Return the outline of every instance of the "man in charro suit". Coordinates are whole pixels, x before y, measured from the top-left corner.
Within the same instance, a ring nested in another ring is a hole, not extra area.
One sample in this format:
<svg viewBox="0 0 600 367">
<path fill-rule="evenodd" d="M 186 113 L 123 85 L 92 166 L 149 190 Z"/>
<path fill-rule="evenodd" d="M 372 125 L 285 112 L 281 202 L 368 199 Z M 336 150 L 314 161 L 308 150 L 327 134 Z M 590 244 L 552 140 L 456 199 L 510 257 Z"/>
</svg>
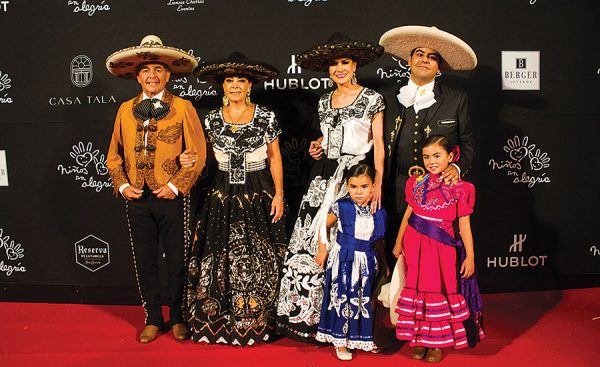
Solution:
<svg viewBox="0 0 600 367">
<path fill-rule="evenodd" d="M 476 55 L 470 46 L 456 36 L 433 27 L 415 26 L 404 26 L 389 30 L 381 36 L 380 43 L 387 52 L 407 62 L 410 68 L 410 77 L 406 85 L 382 93 L 386 102 L 386 110 L 384 126 L 384 139 L 386 154 L 384 193 L 389 220 L 386 242 L 389 260 L 393 260 L 391 249 L 394 245 L 400 223 L 406 209 L 404 189 L 406 182 L 410 175 L 424 173 L 422 158 L 422 142 L 430 135 L 445 135 L 452 145 L 458 146 L 460 150 L 460 158 L 443 172 L 442 178 L 446 180 L 456 180 L 467 173 L 472 163 L 475 152 L 475 146 L 470 125 L 466 93 L 440 84 L 435 80 L 442 70 L 472 70 L 477 64 Z"/>
<path fill-rule="evenodd" d="M 171 94 L 165 87 L 171 77 L 177 78 L 191 72 L 197 65 L 196 59 L 185 51 L 171 47 L 164 46 L 158 37 L 150 35 L 144 38 L 140 45 L 117 51 L 107 58 L 106 66 L 113 75 L 127 79 L 136 79 L 141 87 L 141 94 L 121 104 L 116 117 L 107 158 L 107 165 L 116 195 L 122 195 L 126 200 L 126 210 L 138 287 L 146 315 L 145 326 L 139 337 L 139 342 L 148 343 L 155 339 L 164 324 L 159 295 L 160 285 L 158 271 L 159 237 L 162 241 L 167 268 L 167 304 L 170 309 L 169 320 L 174 337 L 178 340 L 186 340 L 189 332 L 184 322 L 183 311 L 183 301 L 188 222 L 189 218 L 189 192 L 200 174 L 205 162 L 206 150 L 204 135 L 196 110 L 190 102 Z M 178 157 L 187 148 L 195 153 L 199 163 L 190 168 L 184 168 L 179 164 Z"/>
</svg>

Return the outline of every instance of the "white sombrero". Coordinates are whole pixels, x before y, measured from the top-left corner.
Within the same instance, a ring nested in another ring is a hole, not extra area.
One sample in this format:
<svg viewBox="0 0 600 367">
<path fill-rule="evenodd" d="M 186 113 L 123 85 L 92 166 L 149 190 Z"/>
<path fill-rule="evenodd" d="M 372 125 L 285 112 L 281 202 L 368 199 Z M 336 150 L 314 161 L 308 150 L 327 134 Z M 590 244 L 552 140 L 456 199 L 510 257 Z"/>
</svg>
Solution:
<svg viewBox="0 0 600 367">
<path fill-rule="evenodd" d="M 471 70 L 475 68 L 477 64 L 477 58 L 475 53 L 469 45 L 458 37 L 434 27 L 418 26 L 402 26 L 390 30 L 384 33 L 380 39 L 379 44 L 383 46 L 385 51 L 406 61 L 408 60 L 413 50 L 419 47 L 426 47 L 436 50 L 442 57 L 449 68 L 453 70 Z M 443 68 L 444 64 L 439 67 Z"/>
<path fill-rule="evenodd" d="M 140 46 L 134 46 L 117 51 L 106 58 L 106 66 L 109 72 L 118 77 L 126 79 L 134 79 L 136 75 L 136 69 L 140 63 L 144 63 L 153 62 L 165 64 L 170 70 L 171 74 L 171 78 L 175 79 L 188 74 L 199 64 L 194 56 L 181 49 L 172 47 L 164 46 L 160 38 L 154 35 L 148 35 L 141 40 Z"/>
</svg>

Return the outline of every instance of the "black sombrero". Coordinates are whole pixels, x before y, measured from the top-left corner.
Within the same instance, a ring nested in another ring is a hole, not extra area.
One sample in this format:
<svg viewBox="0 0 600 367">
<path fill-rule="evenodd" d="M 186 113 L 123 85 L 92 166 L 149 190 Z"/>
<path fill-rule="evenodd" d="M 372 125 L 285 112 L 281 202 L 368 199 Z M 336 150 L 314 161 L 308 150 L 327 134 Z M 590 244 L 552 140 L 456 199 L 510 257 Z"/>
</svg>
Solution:
<svg viewBox="0 0 600 367">
<path fill-rule="evenodd" d="M 327 71 L 332 59 L 347 57 L 357 62 L 359 67 L 366 65 L 376 60 L 382 55 L 384 51 L 383 47 L 377 44 L 364 41 L 358 41 L 352 40 L 344 34 L 336 31 L 329 39 L 327 43 L 316 46 L 299 54 L 296 59 L 297 63 L 300 67 L 315 71 Z"/>
<path fill-rule="evenodd" d="M 193 72 L 199 79 L 218 84 L 222 82 L 225 77 L 230 76 L 238 76 L 236 75 L 246 76 L 254 82 L 260 82 L 275 78 L 279 75 L 279 71 L 274 66 L 261 62 L 248 59 L 245 55 L 239 52 L 234 52 L 227 58 L 208 61 L 197 67 Z"/>
</svg>

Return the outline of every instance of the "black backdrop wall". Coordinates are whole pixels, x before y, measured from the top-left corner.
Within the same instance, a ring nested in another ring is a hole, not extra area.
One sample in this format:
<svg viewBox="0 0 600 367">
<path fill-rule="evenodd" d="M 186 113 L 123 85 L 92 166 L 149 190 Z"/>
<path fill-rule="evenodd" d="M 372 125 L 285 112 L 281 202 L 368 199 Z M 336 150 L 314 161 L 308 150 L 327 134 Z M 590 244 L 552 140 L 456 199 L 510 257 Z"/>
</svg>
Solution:
<svg viewBox="0 0 600 367">
<path fill-rule="evenodd" d="M 476 160 L 466 179 L 475 183 L 479 195 L 473 221 L 476 245 L 476 260 L 483 292 L 544 289 L 600 285 L 600 241 L 595 210 L 600 206 L 597 137 L 600 80 L 598 8 L 594 1 L 507 0 L 503 1 L 456 0 L 450 1 L 346 0 L 144 0 L 24 1 L 0 1 L 0 251 L 0 300 L 130 303 L 138 300 L 122 200 L 113 197 L 104 161 L 114 118 L 119 103 L 137 94 L 139 85 L 113 77 L 104 68 L 105 57 L 118 49 L 138 44 L 147 33 L 159 35 L 165 44 L 185 48 L 201 60 L 223 57 L 235 50 L 276 65 L 282 72 L 279 79 L 254 89 L 253 99 L 276 110 L 284 131 L 281 147 L 285 162 L 286 191 L 293 219 L 310 164 L 305 148 L 316 132 L 313 128 L 317 98 L 326 91 L 326 75 L 302 70 L 294 64 L 294 55 L 326 39 L 338 29 L 356 39 L 376 41 L 385 30 L 407 24 L 435 25 L 466 40 L 478 54 L 479 66 L 470 73 L 447 73 L 441 77 L 447 84 L 469 92 L 478 148 Z M 405 66 L 387 54 L 373 64 L 358 70 L 359 82 L 374 89 L 402 81 L 408 75 Z M 170 82 L 171 91 L 192 101 L 201 116 L 220 102 L 220 89 L 188 77 Z M 205 180 L 198 184 L 192 200 L 198 203 Z"/>
</svg>

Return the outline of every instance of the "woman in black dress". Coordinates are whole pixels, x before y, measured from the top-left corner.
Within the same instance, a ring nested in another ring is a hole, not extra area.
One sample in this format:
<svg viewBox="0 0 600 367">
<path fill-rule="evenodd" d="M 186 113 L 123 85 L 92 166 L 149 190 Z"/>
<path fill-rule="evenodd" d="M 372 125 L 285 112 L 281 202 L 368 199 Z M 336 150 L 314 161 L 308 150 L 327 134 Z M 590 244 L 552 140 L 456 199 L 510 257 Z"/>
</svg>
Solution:
<svg viewBox="0 0 600 367">
<path fill-rule="evenodd" d="M 197 223 L 195 240 L 190 257 L 187 288 L 188 320 L 194 342 L 221 343 L 244 346 L 270 340 L 274 333 L 280 270 L 287 244 L 284 224 L 283 173 L 278 137 L 281 132 L 273 111 L 249 101 L 252 84 L 278 76 L 278 71 L 270 65 L 248 59 L 240 53 L 234 53 L 226 59 L 207 62 L 197 68 L 194 72 L 199 79 L 223 85 L 223 106 L 208 112 L 205 121 L 205 133 L 212 146 L 219 169 L 206 199 Z M 193 152 L 181 155 L 181 162 L 184 166 L 194 164 Z"/>
</svg>

